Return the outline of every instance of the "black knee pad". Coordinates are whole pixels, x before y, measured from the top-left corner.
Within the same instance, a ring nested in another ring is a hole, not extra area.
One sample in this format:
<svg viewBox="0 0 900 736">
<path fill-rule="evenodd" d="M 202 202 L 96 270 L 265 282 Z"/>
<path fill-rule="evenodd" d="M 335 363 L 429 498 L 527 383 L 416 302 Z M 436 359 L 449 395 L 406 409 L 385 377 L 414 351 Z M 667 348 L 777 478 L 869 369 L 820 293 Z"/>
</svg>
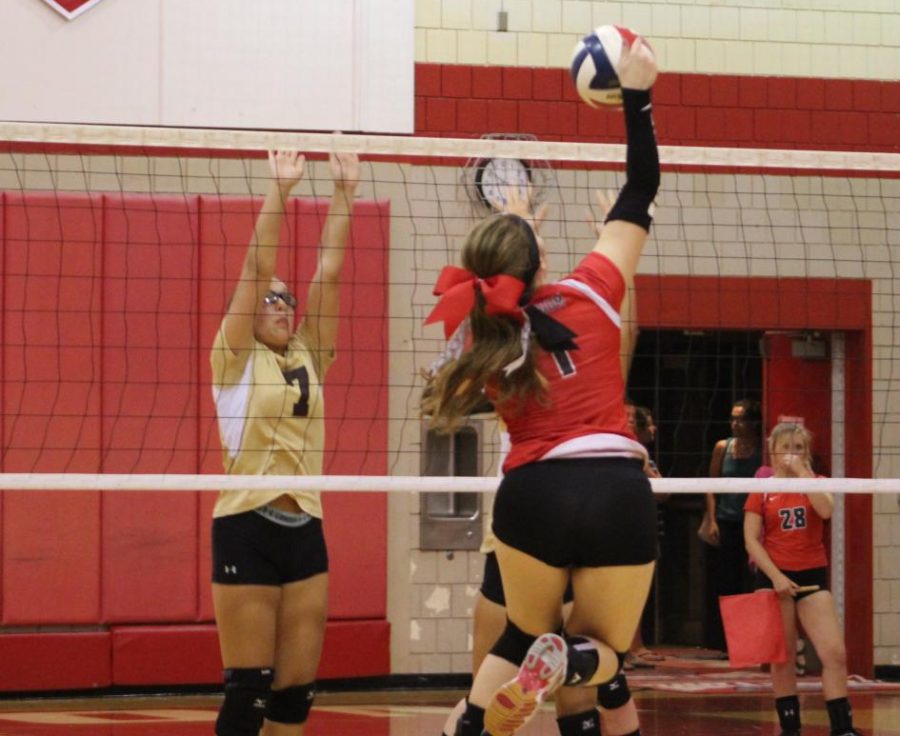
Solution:
<svg viewBox="0 0 900 736">
<path fill-rule="evenodd" d="M 620 671 L 613 679 L 606 683 L 599 685 L 597 689 L 598 693 L 598 702 L 601 707 L 608 710 L 613 710 L 623 706 L 630 700 L 631 695 L 625 675 Z"/>
<path fill-rule="evenodd" d="M 266 719 L 273 722 L 287 724 L 301 724 L 306 722 L 315 697 L 316 689 L 316 683 L 312 682 L 307 684 L 272 690 L 268 708 L 265 714 Z"/>
<path fill-rule="evenodd" d="M 599 654 L 593 641 L 585 637 L 577 636 L 566 636 L 567 654 L 567 668 L 565 680 L 566 685 L 577 685 L 587 682 L 595 675 L 599 665 Z"/>
<path fill-rule="evenodd" d="M 589 710 L 581 713 L 564 716 L 557 718 L 557 725 L 560 736 L 601 736 L 600 721 L 600 714 L 596 708 L 592 708 Z"/>
<path fill-rule="evenodd" d="M 224 670 L 225 697 L 216 721 L 215 732 L 216 736 L 258 736 L 268 704 L 273 680 L 273 670 L 269 668 L 235 668 Z"/>
<path fill-rule="evenodd" d="M 503 633 L 491 649 L 490 653 L 508 661 L 517 666 L 521 664 L 532 644 L 537 640 L 537 636 L 525 633 L 508 619 Z"/>
</svg>

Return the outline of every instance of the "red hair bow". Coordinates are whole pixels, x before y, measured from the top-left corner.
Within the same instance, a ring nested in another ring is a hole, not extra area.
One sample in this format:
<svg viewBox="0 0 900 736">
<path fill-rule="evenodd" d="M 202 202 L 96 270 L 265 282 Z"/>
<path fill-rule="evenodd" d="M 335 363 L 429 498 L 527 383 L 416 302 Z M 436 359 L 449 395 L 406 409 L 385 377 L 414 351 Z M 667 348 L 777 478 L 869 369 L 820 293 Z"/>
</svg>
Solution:
<svg viewBox="0 0 900 736">
<path fill-rule="evenodd" d="M 526 285 L 518 278 L 505 274 L 500 274 L 483 279 L 464 269 L 453 266 L 447 266 L 442 269 L 433 291 L 440 299 L 426 320 L 425 324 L 443 321 L 446 339 L 451 336 L 476 304 L 476 289 L 480 291 L 484 298 L 487 313 L 493 315 L 505 315 L 521 320 L 521 311 L 518 304 Z"/>
</svg>

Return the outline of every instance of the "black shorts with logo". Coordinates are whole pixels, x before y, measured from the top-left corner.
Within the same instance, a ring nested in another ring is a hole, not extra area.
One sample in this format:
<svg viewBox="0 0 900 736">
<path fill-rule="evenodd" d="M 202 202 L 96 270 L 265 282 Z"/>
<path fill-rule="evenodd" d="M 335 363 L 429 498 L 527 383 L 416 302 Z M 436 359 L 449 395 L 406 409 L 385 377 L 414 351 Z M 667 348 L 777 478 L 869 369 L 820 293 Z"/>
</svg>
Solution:
<svg viewBox="0 0 900 736">
<path fill-rule="evenodd" d="M 328 558 L 321 519 L 304 514 L 303 525 L 288 527 L 275 522 L 252 510 L 247 512 L 214 518 L 212 528 L 212 579 L 214 583 L 224 584 L 281 585 L 306 579 L 328 571 Z"/>
<path fill-rule="evenodd" d="M 657 512 L 649 481 L 639 460 L 614 457 L 544 460 L 517 467 L 503 477 L 495 499 L 493 515 L 493 532 L 503 543 L 555 567 L 596 567 L 638 565 L 655 561 L 658 555 Z"/>
</svg>

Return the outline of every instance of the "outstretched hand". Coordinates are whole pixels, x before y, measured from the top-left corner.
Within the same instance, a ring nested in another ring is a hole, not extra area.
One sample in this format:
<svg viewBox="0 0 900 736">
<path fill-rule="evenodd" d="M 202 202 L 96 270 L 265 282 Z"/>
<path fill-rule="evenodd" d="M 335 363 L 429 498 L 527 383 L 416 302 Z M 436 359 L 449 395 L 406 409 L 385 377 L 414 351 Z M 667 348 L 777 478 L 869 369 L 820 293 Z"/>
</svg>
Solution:
<svg viewBox="0 0 900 736">
<path fill-rule="evenodd" d="M 500 208 L 502 212 L 519 216 L 531 224 L 535 232 L 539 232 L 541 226 L 545 219 L 549 209 L 547 204 L 542 204 L 534 211 L 533 191 L 530 185 L 526 188 L 515 186 L 507 187 L 504 192 L 505 199 Z"/>
<path fill-rule="evenodd" d="M 272 178 L 281 188 L 289 190 L 295 186 L 303 176 L 305 163 L 305 157 L 298 151 L 277 150 L 268 152 L 269 167 Z"/>
<path fill-rule="evenodd" d="M 650 89 L 656 81 L 658 70 L 653 52 L 643 39 L 638 35 L 630 47 L 623 42 L 620 59 L 616 71 L 622 88 L 641 90 Z"/>
<path fill-rule="evenodd" d="M 601 234 L 608 214 L 615 202 L 616 194 L 613 190 L 595 190 L 594 194 L 597 206 L 600 210 L 601 214 L 599 219 L 595 219 L 591 208 L 586 209 L 586 220 L 598 238 Z"/>
<path fill-rule="evenodd" d="M 601 213 L 599 220 L 594 218 L 592 209 L 588 208 L 586 211 L 586 220 L 588 224 L 599 238 L 603 230 L 605 223 L 610 211 L 615 203 L 618 195 L 614 190 L 595 190 L 595 195 L 596 203 Z M 655 202 L 648 207 L 648 212 L 653 218 L 656 206 Z"/>
<path fill-rule="evenodd" d="M 351 193 L 355 191 L 360 181 L 360 169 L 358 156 L 354 153 L 332 153 L 329 158 L 331 173 L 335 188 L 344 190 Z"/>
</svg>

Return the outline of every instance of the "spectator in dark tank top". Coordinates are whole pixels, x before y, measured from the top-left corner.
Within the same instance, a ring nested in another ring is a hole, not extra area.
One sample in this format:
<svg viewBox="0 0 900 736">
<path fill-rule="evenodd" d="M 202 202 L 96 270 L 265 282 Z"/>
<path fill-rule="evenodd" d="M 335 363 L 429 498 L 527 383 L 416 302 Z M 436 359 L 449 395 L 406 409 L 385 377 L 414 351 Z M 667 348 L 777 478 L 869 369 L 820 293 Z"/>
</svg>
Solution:
<svg viewBox="0 0 900 736">
<path fill-rule="evenodd" d="M 748 494 L 738 493 L 706 494 L 706 508 L 710 518 L 710 536 L 719 546 L 709 548 L 714 592 L 716 596 L 739 594 L 750 591 L 752 587 L 748 556 L 744 544 L 743 531 L 744 505 Z M 709 476 L 728 478 L 753 477 L 762 463 L 761 407 L 758 401 L 743 398 L 733 405 L 730 417 L 731 437 L 716 442 L 709 465 Z M 716 600 L 710 609 L 712 621 L 707 628 L 707 645 L 724 650 L 724 638 Z"/>
</svg>

